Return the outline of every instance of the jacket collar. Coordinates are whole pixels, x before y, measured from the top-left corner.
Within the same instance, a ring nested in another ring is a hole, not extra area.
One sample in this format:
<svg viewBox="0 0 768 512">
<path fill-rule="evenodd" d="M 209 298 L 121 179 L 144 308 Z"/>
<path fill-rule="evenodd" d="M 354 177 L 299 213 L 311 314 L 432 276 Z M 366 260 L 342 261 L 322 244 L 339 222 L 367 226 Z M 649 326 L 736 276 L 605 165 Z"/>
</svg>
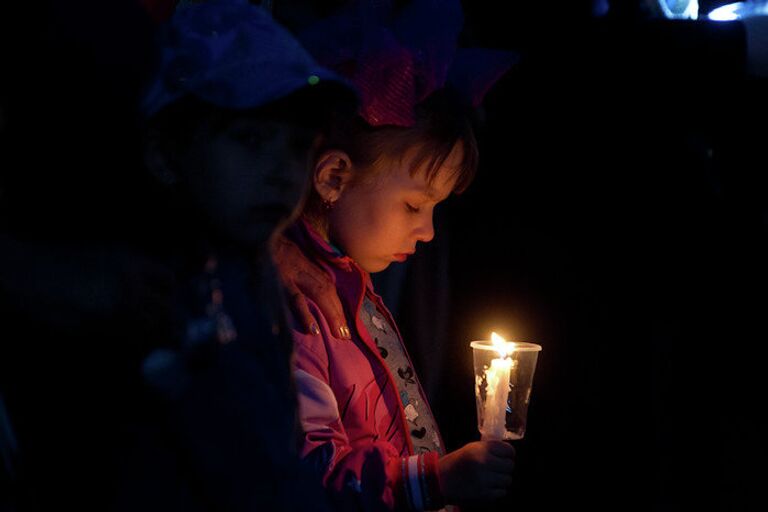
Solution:
<svg viewBox="0 0 768 512">
<path fill-rule="evenodd" d="M 303 215 L 294 225 L 291 229 L 293 237 L 297 238 L 304 250 L 310 252 L 326 265 L 347 272 L 358 272 L 363 276 L 363 280 L 367 288 L 372 291 L 373 289 L 369 273 L 362 269 L 350 256 L 346 255 L 338 248 L 323 238 L 306 218 Z"/>
<path fill-rule="evenodd" d="M 286 230 L 286 235 L 299 245 L 304 252 L 327 270 L 337 288 L 339 295 L 347 304 L 352 315 L 356 316 L 362 304 L 363 297 L 367 292 L 380 303 L 380 298 L 375 294 L 370 274 L 361 268 L 354 260 L 321 236 L 308 220 L 303 216 Z"/>
</svg>

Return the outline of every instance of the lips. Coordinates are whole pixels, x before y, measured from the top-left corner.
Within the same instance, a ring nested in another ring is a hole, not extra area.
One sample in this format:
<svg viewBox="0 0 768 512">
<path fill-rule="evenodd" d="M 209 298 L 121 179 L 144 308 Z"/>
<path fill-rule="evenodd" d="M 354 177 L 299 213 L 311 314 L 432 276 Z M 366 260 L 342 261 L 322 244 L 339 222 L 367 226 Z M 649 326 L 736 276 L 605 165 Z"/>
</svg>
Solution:
<svg viewBox="0 0 768 512">
<path fill-rule="evenodd" d="M 394 254 L 393 257 L 395 261 L 402 262 L 406 261 L 409 256 L 413 254 L 413 252 L 409 252 L 411 253 L 402 253 Z"/>
</svg>

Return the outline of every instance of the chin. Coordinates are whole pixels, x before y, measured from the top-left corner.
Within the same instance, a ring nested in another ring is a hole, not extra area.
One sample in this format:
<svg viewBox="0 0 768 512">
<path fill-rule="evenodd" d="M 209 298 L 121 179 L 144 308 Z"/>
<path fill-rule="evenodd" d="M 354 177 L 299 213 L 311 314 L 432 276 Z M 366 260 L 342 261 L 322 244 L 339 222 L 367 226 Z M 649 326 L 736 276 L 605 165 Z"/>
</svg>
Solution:
<svg viewBox="0 0 768 512">
<path fill-rule="evenodd" d="M 368 273 L 375 273 L 380 272 L 388 268 L 391 262 L 385 261 L 387 262 L 368 263 L 362 264 L 361 262 L 360 267 Z"/>
</svg>

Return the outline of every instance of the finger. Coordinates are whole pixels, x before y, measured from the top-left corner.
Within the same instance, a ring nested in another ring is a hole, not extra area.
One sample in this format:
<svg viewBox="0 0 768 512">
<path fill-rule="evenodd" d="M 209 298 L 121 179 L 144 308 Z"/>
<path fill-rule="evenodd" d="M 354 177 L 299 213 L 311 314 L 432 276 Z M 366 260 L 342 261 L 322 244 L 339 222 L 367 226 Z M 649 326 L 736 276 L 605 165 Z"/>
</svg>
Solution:
<svg viewBox="0 0 768 512">
<path fill-rule="evenodd" d="M 291 296 L 290 302 L 292 311 L 299 321 L 305 334 L 310 334 L 319 335 L 320 331 L 314 317 L 310 312 L 306 299 L 303 294 L 297 292 Z"/>
<path fill-rule="evenodd" d="M 329 293 L 325 293 L 323 300 L 320 301 L 319 306 L 330 327 L 335 336 L 345 339 L 351 339 L 351 334 L 348 326 L 346 320 L 341 303 L 337 294 L 336 289 L 331 287 Z"/>
<path fill-rule="evenodd" d="M 306 256 L 292 243 L 282 236 L 273 241 L 271 254 L 274 265 L 277 270 L 280 280 L 287 286 L 298 280 L 301 269 L 307 265 Z"/>
<path fill-rule="evenodd" d="M 513 459 L 493 457 L 488 460 L 488 462 L 486 465 L 489 471 L 499 474 L 510 474 L 513 472 L 515 465 Z"/>
<path fill-rule="evenodd" d="M 307 295 L 310 298 L 317 304 L 332 331 L 333 335 L 343 339 L 351 339 L 351 335 L 337 290 L 330 277 L 325 272 L 318 268 L 311 276 L 303 272 L 299 275 L 301 278 L 300 285 Z"/>
<path fill-rule="evenodd" d="M 506 442 L 502 441 L 488 441 L 488 449 L 491 454 L 497 457 L 512 459 L 515 457 L 515 448 L 510 444 Z"/>
<path fill-rule="evenodd" d="M 332 284 L 329 278 L 320 270 L 313 270 L 312 274 L 301 270 L 296 276 L 297 282 L 291 283 L 291 287 L 296 289 L 296 294 L 301 296 L 306 304 L 307 297 L 317 305 L 330 328 L 334 336 L 345 339 L 351 339 L 350 333 L 336 289 Z"/>
<path fill-rule="evenodd" d="M 489 473 L 485 478 L 485 482 L 488 488 L 493 489 L 508 489 L 512 485 L 513 481 L 513 477 L 507 474 L 493 473 Z"/>
<path fill-rule="evenodd" d="M 337 291 L 331 277 L 324 269 L 310 261 L 306 257 L 296 246 L 282 239 L 279 243 L 279 266 L 281 273 L 287 272 L 291 277 L 283 276 L 287 287 L 294 293 L 302 294 L 317 304 L 335 336 L 344 339 L 351 339 L 351 335 Z M 304 325 L 307 329 L 311 329 L 311 324 Z M 299 304 L 296 309 L 306 306 Z M 306 319 L 306 314 L 300 317 Z M 290 265 L 286 264 L 290 261 Z"/>
<path fill-rule="evenodd" d="M 281 283 L 285 291 L 285 295 L 292 301 L 295 296 L 302 296 L 303 294 L 295 282 L 291 279 L 287 279 L 285 280 L 281 280 Z"/>
</svg>

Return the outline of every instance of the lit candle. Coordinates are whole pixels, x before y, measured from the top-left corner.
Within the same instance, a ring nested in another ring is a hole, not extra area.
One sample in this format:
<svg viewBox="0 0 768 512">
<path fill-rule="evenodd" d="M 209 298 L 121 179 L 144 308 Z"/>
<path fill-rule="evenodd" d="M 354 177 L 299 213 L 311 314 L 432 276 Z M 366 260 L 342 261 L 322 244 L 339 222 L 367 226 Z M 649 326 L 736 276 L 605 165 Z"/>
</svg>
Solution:
<svg viewBox="0 0 768 512">
<path fill-rule="evenodd" d="M 515 362 L 507 355 L 515 350 L 515 343 L 508 342 L 494 332 L 491 337 L 495 349 L 499 354 L 500 358 L 495 358 L 491 361 L 491 365 L 485 370 L 486 384 L 486 398 L 483 417 L 483 425 L 482 440 L 503 440 L 506 433 L 506 415 L 509 392 L 510 375 Z"/>
</svg>

